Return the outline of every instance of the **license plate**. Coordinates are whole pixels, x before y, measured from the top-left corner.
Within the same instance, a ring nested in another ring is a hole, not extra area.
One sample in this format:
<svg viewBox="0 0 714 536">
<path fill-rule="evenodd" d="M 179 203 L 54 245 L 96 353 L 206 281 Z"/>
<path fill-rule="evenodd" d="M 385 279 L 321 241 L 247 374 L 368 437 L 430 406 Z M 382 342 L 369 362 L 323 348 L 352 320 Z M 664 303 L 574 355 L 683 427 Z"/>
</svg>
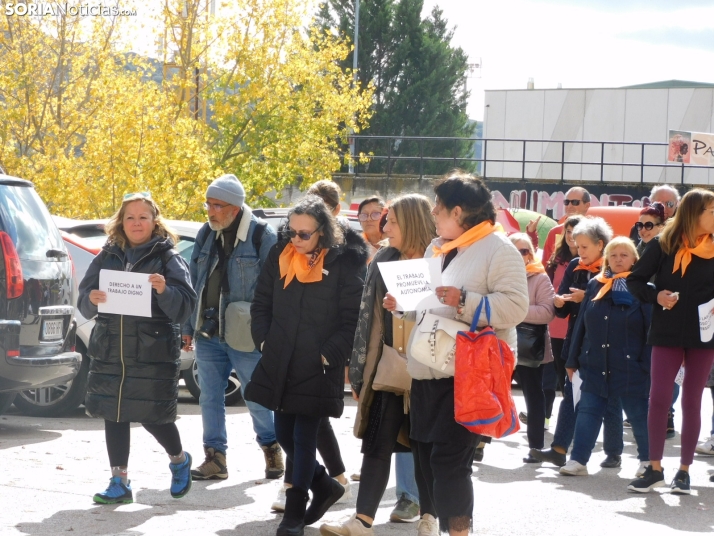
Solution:
<svg viewBox="0 0 714 536">
<path fill-rule="evenodd" d="M 59 319 L 60 320 L 45 320 L 42 327 L 42 340 L 52 340 L 61 339 L 63 335 L 63 320 Z"/>
</svg>

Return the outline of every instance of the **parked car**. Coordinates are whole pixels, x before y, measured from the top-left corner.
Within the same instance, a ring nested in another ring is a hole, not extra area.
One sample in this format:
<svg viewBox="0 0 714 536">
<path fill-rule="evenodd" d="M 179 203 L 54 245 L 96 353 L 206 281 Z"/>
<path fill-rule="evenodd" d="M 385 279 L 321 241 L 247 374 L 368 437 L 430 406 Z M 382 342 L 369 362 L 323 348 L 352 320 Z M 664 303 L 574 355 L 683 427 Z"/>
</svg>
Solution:
<svg viewBox="0 0 714 536">
<path fill-rule="evenodd" d="M 72 262 L 58 230 L 53 223 L 48 211 L 30 182 L 2 174 L 0 178 L 0 354 L 5 358 L 0 360 L 0 414 L 8 409 L 20 391 L 44 389 L 73 380 L 80 368 L 82 356 L 75 351 L 76 323 L 74 316 L 75 285 Z"/>
</svg>

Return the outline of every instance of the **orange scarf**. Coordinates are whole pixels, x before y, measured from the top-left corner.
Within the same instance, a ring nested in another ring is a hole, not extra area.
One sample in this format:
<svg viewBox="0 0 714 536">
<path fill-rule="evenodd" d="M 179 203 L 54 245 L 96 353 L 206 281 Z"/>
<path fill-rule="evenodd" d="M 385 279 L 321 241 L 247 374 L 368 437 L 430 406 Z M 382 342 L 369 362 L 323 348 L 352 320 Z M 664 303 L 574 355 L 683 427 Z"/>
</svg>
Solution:
<svg viewBox="0 0 714 536">
<path fill-rule="evenodd" d="M 322 249 L 314 261 L 312 265 L 310 265 L 311 256 L 298 253 L 292 243 L 288 243 L 279 257 L 280 277 L 285 277 L 284 289 L 288 286 L 294 277 L 297 277 L 298 281 L 302 283 L 308 283 L 321 281 L 323 276 L 323 263 L 328 249 Z"/>
<path fill-rule="evenodd" d="M 711 235 L 705 235 L 698 238 L 696 246 L 693 249 L 689 247 L 688 241 L 684 236 L 682 240 L 683 244 L 677 252 L 675 256 L 674 265 L 672 273 L 674 273 L 681 267 L 683 277 L 692 259 L 692 255 L 705 259 L 710 259 L 714 258 L 714 242 Z"/>
<path fill-rule="evenodd" d="M 494 232 L 504 232 L 503 228 L 500 223 L 493 224 L 489 221 L 485 221 L 477 225 L 466 231 L 456 239 L 447 242 L 440 247 L 433 246 L 434 256 L 445 255 L 450 251 L 456 248 L 469 246 Z"/>
<path fill-rule="evenodd" d="M 536 260 L 526 265 L 526 272 L 529 273 L 545 273 L 545 269 L 541 261 Z"/>
<path fill-rule="evenodd" d="M 596 273 L 600 271 L 602 266 L 603 261 L 603 257 L 600 257 L 599 259 L 589 265 L 584 264 L 581 259 L 578 264 L 578 266 L 573 271 L 584 270 L 588 271 L 592 273 Z"/>
<path fill-rule="evenodd" d="M 603 273 L 599 274 L 595 279 L 600 282 L 604 284 L 598 293 L 593 299 L 593 301 L 601 299 L 611 288 L 615 279 L 625 278 L 632 272 L 629 271 L 616 274 L 613 277 L 609 278 Z"/>
</svg>

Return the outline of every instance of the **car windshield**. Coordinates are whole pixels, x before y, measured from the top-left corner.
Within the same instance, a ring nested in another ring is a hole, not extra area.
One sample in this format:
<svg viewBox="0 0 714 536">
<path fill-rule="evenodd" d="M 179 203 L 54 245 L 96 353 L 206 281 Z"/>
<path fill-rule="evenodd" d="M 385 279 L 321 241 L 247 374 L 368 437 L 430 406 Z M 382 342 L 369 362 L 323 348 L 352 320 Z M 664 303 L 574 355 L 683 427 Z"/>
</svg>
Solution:
<svg viewBox="0 0 714 536">
<path fill-rule="evenodd" d="M 58 230 L 48 211 L 33 188 L 24 186 L 0 185 L 0 229 L 10 236 L 18 252 L 19 258 L 27 260 L 48 260 L 47 253 L 51 249 L 65 251 L 64 243 Z"/>
</svg>

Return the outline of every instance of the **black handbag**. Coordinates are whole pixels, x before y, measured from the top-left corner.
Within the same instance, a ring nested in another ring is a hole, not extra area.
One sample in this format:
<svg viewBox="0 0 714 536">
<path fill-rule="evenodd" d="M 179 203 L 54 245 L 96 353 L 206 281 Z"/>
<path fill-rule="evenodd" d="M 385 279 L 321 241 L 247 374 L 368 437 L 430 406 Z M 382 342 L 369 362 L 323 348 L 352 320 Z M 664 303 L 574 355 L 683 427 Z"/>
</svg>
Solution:
<svg viewBox="0 0 714 536">
<path fill-rule="evenodd" d="M 543 361 L 545 354 L 545 340 L 547 329 L 547 324 L 533 324 L 524 322 L 516 325 L 517 335 L 517 359 L 536 361 Z"/>
</svg>

